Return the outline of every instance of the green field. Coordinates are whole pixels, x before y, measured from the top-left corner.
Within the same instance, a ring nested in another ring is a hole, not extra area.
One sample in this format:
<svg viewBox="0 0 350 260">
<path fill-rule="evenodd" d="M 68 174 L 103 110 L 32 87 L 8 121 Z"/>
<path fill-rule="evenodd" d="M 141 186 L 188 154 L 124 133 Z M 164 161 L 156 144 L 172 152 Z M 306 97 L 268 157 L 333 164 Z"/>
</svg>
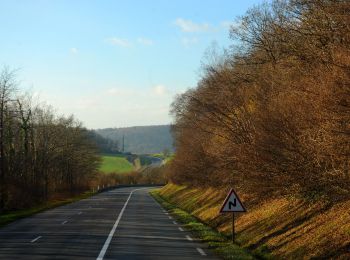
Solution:
<svg viewBox="0 0 350 260">
<path fill-rule="evenodd" d="M 100 167 L 100 171 L 106 173 L 125 173 L 134 170 L 134 166 L 122 155 L 102 155 L 102 162 Z"/>
</svg>

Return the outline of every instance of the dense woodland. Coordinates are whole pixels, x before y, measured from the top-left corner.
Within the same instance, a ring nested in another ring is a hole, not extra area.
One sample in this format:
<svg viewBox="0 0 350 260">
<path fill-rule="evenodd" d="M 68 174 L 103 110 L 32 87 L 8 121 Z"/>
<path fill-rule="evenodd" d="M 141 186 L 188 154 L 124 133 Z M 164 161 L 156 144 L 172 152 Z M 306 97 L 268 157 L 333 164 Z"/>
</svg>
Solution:
<svg viewBox="0 0 350 260">
<path fill-rule="evenodd" d="M 203 65 L 202 76 L 196 87 L 177 97 L 172 106 L 172 113 L 175 119 L 174 132 L 176 143 L 176 155 L 170 166 L 170 179 L 176 183 L 199 186 L 225 187 L 232 186 L 244 193 L 260 199 L 265 196 L 298 196 L 309 200 L 322 199 L 335 202 L 349 198 L 350 194 L 350 2 L 346 0 L 292 0 L 290 1 L 275 1 L 252 8 L 235 22 L 230 31 L 232 47 L 219 53 L 216 49 L 208 53 L 207 62 Z"/>
<path fill-rule="evenodd" d="M 86 189 L 91 177 L 96 171 L 99 161 L 96 150 L 96 146 L 89 137 L 89 132 L 72 116 L 68 117 L 58 116 L 50 106 L 36 104 L 30 95 L 18 91 L 15 72 L 4 67 L 0 73 L 0 195 L 0 213 L 11 209 L 26 208 L 37 203 L 44 201 L 61 194 L 74 194 Z"/>
<path fill-rule="evenodd" d="M 170 129 L 170 125 L 156 125 L 154 126 L 140 126 L 120 128 L 113 128 L 97 129 L 96 133 L 110 140 L 116 141 L 119 145 L 119 149 L 122 150 L 123 138 L 124 135 L 124 151 L 136 154 L 144 154 L 161 153 L 166 150 L 170 152 L 174 152 L 173 141 Z"/>
<path fill-rule="evenodd" d="M 94 130 L 89 130 L 88 132 L 88 136 L 96 145 L 99 153 L 103 154 L 107 154 L 120 153 L 120 146 L 118 141 L 103 137 Z"/>
</svg>

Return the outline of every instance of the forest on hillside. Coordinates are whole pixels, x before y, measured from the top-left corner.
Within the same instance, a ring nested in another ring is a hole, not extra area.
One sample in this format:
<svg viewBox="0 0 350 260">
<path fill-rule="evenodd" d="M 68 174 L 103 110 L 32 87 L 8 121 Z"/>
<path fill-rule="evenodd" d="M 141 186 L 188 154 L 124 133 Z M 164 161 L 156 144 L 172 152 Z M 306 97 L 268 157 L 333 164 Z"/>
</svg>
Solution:
<svg viewBox="0 0 350 260">
<path fill-rule="evenodd" d="M 172 152 L 174 151 L 172 134 L 170 125 L 158 125 L 154 126 L 140 126 L 120 128 L 112 128 L 98 129 L 94 131 L 103 137 L 118 143 L 119 150 L 122 151 L 123 149 L 123 135 L 124 137 L 124 152 L 129 152 L 135 154 L 146 154 L 161 153 L 165 151 Z"/>
<path fill-rule="evenodd" d="M 206 187 L 233 187 L 245 194 L 250 194 L 253 199 L 277 196 L 297 196 L 308 200 L 323 199 L 334 202 L 349 199 L 350 185 L 350 2 L 345 0 L 303 0 L 275 1 L 252 8 L 235 22 L 230 31 L 232 47 L 223 51 L 214 50 L 207 55 L 207 61 L 202 70 L 202 76 L 196 87 L 177 97 L 172 106 L 172 114 L 175 118 L 174 133 L 175 137 L 176 155 L 170 166 L 170 178 L 174 183 Z"/>
</svg>

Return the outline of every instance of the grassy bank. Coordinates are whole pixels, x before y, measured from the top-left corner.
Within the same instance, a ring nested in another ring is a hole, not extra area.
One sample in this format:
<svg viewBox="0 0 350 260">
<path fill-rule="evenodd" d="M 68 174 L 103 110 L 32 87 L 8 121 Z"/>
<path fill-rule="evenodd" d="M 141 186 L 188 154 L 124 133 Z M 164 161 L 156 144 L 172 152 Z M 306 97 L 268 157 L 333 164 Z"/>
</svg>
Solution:
<svg viewBox="0 0 350 260">
<path fill-rule="evenodd" d="M 166 200 L 160 195 L 159 189 L 151 191 L 151 195 L 180 223 L 196 237 L 207 243 L 212 250 L 217 254 L 225 259 L 255 259 L 255 257 L 246 250 L 242 248 L 236 244 L 232 244 L 231 237 L 227 236 L 204 224 L 198 219 L 187 212 L 178 207 L 174 204 L 170 203 Z"/>
<path fill-rule="evenodd" d="M 102 158 L 102 162 L 99 170 L 104 173 L 123 173 L 130 172 L 134 170 L 134 168 L 133 164 L 128 161 L 125 157 L 124 155 L 103 155 Z"/>
<path fill-rule="evenodd" d="M 95 193 L 91 192 L 85 192 L 85 193 L 75 196 L 71 198 L 59 200 L 50 201 L 30 208 L 21 210 L 8 212 L 1 215 L 0 216 L 0 227 L 10 223 L 16 220 L 27 217 L 40 212 L 53 208 L 60 206 L 77 201 L 91 196 Z"/>
<path fill-rule="evenodd" d="M 262 201 L 258 204 L 250 205 L 246 200 L 247 212 L 238 214 L 236 220 L 237 243 L 255 254 L 264 257 L 271 255 L 277 258 L 297 259 L 304 258 L 318 258 L 322 257 L 346 259 L 350 258 L 350 215 L 349 211 L 350 201 L 343 202 L 332 206 L 321 202 L 312 204 L 296 199 L 279 198 Z M 214 229 L 228 236 L 231 231 L 231 214 L 218 214 L 221 204 L 225 197 L 226 191 L 221 192 L 213 189 L 201 189 L 169 184 L 160 190 L 159 195 L 164 199 L 193 215 Z M 244 194 L 240 194 L 242 199 L 247 198 Z"/>
</svg>

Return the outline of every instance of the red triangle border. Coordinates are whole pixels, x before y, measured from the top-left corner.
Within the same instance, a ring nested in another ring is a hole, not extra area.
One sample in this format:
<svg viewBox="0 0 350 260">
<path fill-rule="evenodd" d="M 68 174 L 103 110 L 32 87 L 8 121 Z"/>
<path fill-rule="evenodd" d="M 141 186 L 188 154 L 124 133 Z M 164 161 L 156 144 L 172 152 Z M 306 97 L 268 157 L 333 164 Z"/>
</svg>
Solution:
<svg viewBox="0 0 350 260">
<path fill-rule="evenodd" d="M 236 197 L 238 201 L 241 205 L 243 209 L 244 210 L 240 212 L 246 212 L 246 209 L 240 199 L 236 192 L 235 192 L 233 188 L 231 188 L 231 189 L 226 197 L 224 202 L 221 207 L 220 212 L 221 213 L 228 213 L 230 213 L 225 211 L 225 212 L 223 210 L 223 209 L 231 195 L 233 193 Z"/>
</svg>

